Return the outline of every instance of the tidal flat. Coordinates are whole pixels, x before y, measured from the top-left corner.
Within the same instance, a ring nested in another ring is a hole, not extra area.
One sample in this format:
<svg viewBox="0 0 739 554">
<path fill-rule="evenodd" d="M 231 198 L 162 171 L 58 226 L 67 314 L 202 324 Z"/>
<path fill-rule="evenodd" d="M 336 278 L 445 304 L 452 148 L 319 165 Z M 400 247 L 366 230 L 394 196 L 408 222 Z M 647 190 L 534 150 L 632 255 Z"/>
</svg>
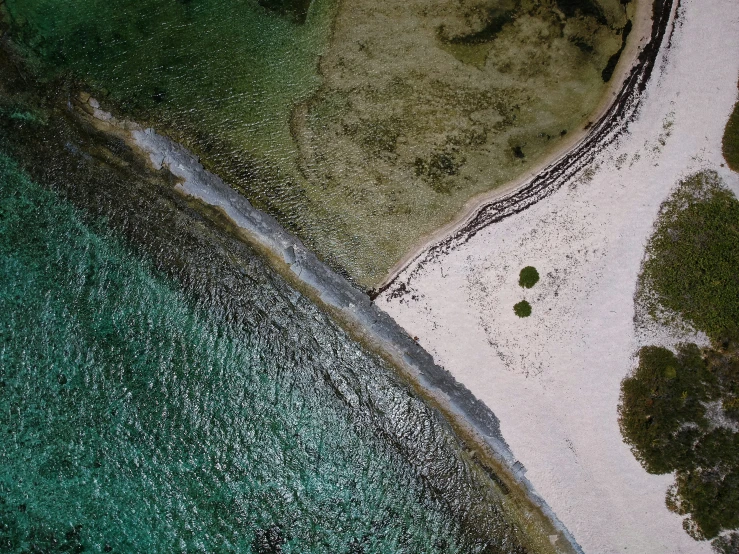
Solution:
<svg viewBox="0 0 739 554">
<path fill-rule="evenodd" d="M 156 127 L 196 152 L 204 164 L 300 238 L 325 261 L 365 289 L 379 285 L 391 267 L 428 234 L 454 219 L 471 198 L 499 187 L 533 166 L 584 125 L 603 97 L 634 17 L 637 3 L 614 0 L 420 0 L 398 4 L 385 1 L 237 2 L 210 0 L 174 2 L 86 0 L 84 6 L 43 0 L 7 0 L 2 9 L 13 39 L 36 63 L 39 72 L 50 76 L 65 72 L 85 81 L 104 106 Z"/>
</svg>

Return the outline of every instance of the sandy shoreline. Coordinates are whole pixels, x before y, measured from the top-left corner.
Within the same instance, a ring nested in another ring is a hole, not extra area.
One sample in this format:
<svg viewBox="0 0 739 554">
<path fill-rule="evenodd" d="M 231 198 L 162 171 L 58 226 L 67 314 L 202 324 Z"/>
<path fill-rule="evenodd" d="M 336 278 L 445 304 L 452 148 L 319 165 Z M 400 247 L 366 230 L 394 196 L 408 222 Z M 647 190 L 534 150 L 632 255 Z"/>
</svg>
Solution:
<svg viewBox="0 0 739 554">
<path fill-rule="evenodd" d="M 369 297 L 323 263 L 296 238 L 283 229 L 273 217 L 258 210 L 217 176 L 204 169 L 198 158 L 183 146 L 149 128 L 145 128 L 133 122 L 119 120 L 101 108 L 95 99 L 83 94 L 77 104 L 97 129 L 117 135 L 148 160 L 156 170 L 169 170 L 180 182 L 174 187 L 206 216 L 218 223 L 226 222 L 225 230 L 233 233 L 259 251 L 283 277 L 327 312 L 358 341 L 393 365 L 413 390 L 433 407 L 441 412 L 461 439 L 475 452 L 481 465 L 491 469 L 502 488 L 510 491 L 504 498 L 512 516 L 530 533 L 538 552 L 582 552 L 575 540 L 523 474 L 521 465 L 512 454 L 500 432 L 498 419 L 488 406 L 478 400 L 446 370 L 435 363 L 432 357 L 387 314 L 370 301 Z"/>
<path fill-rule="evenodd" d="M 634 366 L 634 355 L 643 344 L 668 344 L 685 336 L 671 336 L 668 329 L 637 327 L 634 299 L 644 249 L 660 206 L 682 177 L 704 169 L 716 170 L 735 193 L 739 193 L 739 175 L 726 169 L 720 148 L 723 128 L 736 100 L 739 71 L 739 4 L 731 0 L 682 0 L 676 26 L 664 37 L 672 46 L 661 51 L 637 114 L 624 133 L 594 152 L 587 162 L 558 177 L 561 185 L 545 197 L 532 198 L 522 211 L 509 204 L 423 263 L 407 267 L 393 286 L 376 300 L 478 398 L 494 409 L 511 450 L 526 468 L 528 477 L 586 552 L 605 554 L 625 552 L 664 554 L 711 552 L 710 543 L 693 541 L 682 528 L 682 517 L 667 510 L 664 499 L 673 476 L 647 474 L 623 442 L 616 420 L 621 381 Z M 537 267 L 542 279 L 532 290 L 518 287 L 518 271 L 527 264 Z M 531 318 L 516 318 L 511 307 L 524 297 L 534 306 Z"/>
<path fill-rule="evenodd" d="M 587 142 L 592 142 L 602 131 L 603 124 L 611 123 L 617 118 L 629 118 L 627 113 L 613 113 L 614 104 L 621 100 L 625 105 L 628 98 L 639 92 L 632 87 L 637 84 L 634 77 L 644 65 L 649 63 L 649 59 L 641 59 L 644 48 L 649 44 L 661 42 L 665 29 L 660 30 L 653 27 L 654 19 L 654 11 L 659 9 L 661 3 L 667 5 L 670 10 L 677 0 L 653 3 L 646 0 L 638 0 L 636 15 L 633 20 L 633 28 L 607 90 L 601 102 L 591 115 L 587 123 L 573 133 L 552 152 L 546 156 L 534 167 L 514 180 L 501 186 L 470 199 L 459 213 L 452 221 L 420 240 L 416 247 L 411 250 L 391 268 L 386 277 L 371 294 L 373 298 L 392 287 L 394 281 L 411 265 L 422 262 L 429 252 L 446 239 L 460 232 L 487 206 L 501 199 L 514 196 L 522 189 L 527 187 L 535 177 L 555 167 L 575 149 Z M 628 106 L 632 111 L 636 106 Z"/>
</svg>

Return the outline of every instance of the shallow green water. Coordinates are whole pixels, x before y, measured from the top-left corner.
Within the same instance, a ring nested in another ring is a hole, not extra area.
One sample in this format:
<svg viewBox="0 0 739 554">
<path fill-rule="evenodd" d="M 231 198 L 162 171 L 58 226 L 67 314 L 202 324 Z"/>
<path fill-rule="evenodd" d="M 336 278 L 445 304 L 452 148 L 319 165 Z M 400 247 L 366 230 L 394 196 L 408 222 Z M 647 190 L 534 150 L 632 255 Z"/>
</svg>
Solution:
<svg viewBox="0 0 739 554">
<path fill-rule="evenodd" d="M 428 236 L 457 216 L 472 197 L 496 188 L 527 171 L 560 144 L 562 137 L 579 129 L 604 95 L 603 69 L 620 47 L 632 3 L 620 0 L 420 0 L 409 3 L 390 0 L 176 0 L 4 0 L 0 12 L 13 40 L 45 76 L 71 74 L 110 111 L 151 125 L 194 150 L 207 166 L 261 209 L 274 216 L 326 262 L 368 290 L 379 284 L 393 265 Z"/>
<path fill-rule="evenodd" d="M 294 146 L 288 129 L 292 105 L 310 96 L 320 84 L 316 62 L 328 39 L 335 0 L 315 0 L 306 13 L 304 0 L 85 0 L 81 2 L 62 2 L 55 0 L 9 0 L 3 7 L 17 43 L 43 64 L 42 72 L 71 71 L 98 89 L 109 93 L 118 107 L 140 117 L 148 114 L 162 125 L 184 130 L 201 146 L 237 147 L 241 157 L 289 170 L 294 163 Z M 291 7 L 309 17 L 301 24 L 292 14 Z M 228 156 L 228 151 L 218 151 L 215 156 Z"/>
<path fill-rule="evenodd" d="M 436 415 L 399 385 L 385 366 L 362 351 L 308 302 L 255 260 L 239 273 L 221 271 L 219 289 L 181 288 L 114 237 L 105 221 L 89 219 L 56 194 L 31 182 L 6 156 L 0 156 L 0 550 L 10 552 L 323 552 L 327 553 L 520 552 L 514 528 L 502 518 L 488 479 L 464 462 L 459 444 Z"/>
</svg>

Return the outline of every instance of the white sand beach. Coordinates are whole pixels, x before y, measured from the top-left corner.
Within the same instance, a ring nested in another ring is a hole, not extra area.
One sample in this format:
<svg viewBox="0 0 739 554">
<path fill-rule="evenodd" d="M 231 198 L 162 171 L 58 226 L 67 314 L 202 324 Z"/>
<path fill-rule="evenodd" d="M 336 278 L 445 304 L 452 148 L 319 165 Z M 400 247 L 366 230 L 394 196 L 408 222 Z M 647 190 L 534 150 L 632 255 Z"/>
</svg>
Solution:
<svg viewBox="0 0 739 554">
<path fill-rule="evenodd" d="M 681 178 L 702 169 L 715 169 L 735 193 L 739 194 L 739 176 L 722 166 L 721 141 L 725 124 L 736 99 L 739 74 L 739 3 L 735 0 L 683 0 L 677 25 L 650 82 L 638 116 L 621 137 L 554 194 L 523 211 L 482 229 L 468 242 L 419 266 L 414 262 L 399 275 L 409 292 L 399 296 L 388 290 L 376 299 L 378 306 L 392 315 L 433 357 L 493 410 L 500 420 L 503 436 L 527 471 L 526 476 L 587 553 L 710 553 L 710 543 L 693 541 L 682 528 L 682 517 L 666 510 L 665 493 L 673 477 L 648 475 L 622 441 L 616 417 L 621 382 L 634 366 L 639 345 L 667 340 L 661 330 L 637 331 L 634 322 L 634 293 L 645 246 L 660 206 Z M 518 271 L 527 264 L 537 267 L 542 279 L 531 291 L 518 286 Z M 532 317 L 520 319 L 513 314 L 513 305 L 525 297 L 533 307 Z"/>
</svg>

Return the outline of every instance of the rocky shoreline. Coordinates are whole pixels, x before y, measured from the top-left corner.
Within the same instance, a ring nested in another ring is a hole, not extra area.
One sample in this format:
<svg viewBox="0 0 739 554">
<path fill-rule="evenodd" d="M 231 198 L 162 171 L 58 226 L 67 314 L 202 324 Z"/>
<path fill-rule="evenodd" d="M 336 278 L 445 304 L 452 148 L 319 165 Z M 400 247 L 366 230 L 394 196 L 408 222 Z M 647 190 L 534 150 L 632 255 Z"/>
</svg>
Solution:
<svg viewBox="0 0 739 554">
<path fill-rule="evenodd" d="M 250 244 L 267 255 L 279 271 L 343 324 L 354 337 L 397 367 L 416 390 L 452 420 L 452 426 L 469 441 L 473 440 L 488 450 L 494 458 L 494 470 L 509 473 L 508 479 L 493 475 L 503 490 L 511 488 L 504 482 L 513 479 L 528 501 L 542 513 L 552 526 L 551 541 L 557 552 L 582 552 L 574 538 L 538 494 L 525 476 L 525 468 L 513 455 L 501 434 L 498 419 L 489 407 L 479 400 L 442 367 L 392 318 L 373 303 L 368 296 L 322 262 L 295 237 L 290 234 L 272 217 L 254 208 L 247 200 L 232 189 L 217 176 L 204 169 L 197 157 L 181 145 L 149 129 L 144 129 L 130 123 L 122 125 L 108 114 L 94 107 L 94 116 L 101 121 L 116 124 L 127 129 L 135 146 L 146 154 L 156 169 L 165 168 L 181 181 L 175 188 L 183 194 L 221 212 L 244 236 Z"/>
</svg>

